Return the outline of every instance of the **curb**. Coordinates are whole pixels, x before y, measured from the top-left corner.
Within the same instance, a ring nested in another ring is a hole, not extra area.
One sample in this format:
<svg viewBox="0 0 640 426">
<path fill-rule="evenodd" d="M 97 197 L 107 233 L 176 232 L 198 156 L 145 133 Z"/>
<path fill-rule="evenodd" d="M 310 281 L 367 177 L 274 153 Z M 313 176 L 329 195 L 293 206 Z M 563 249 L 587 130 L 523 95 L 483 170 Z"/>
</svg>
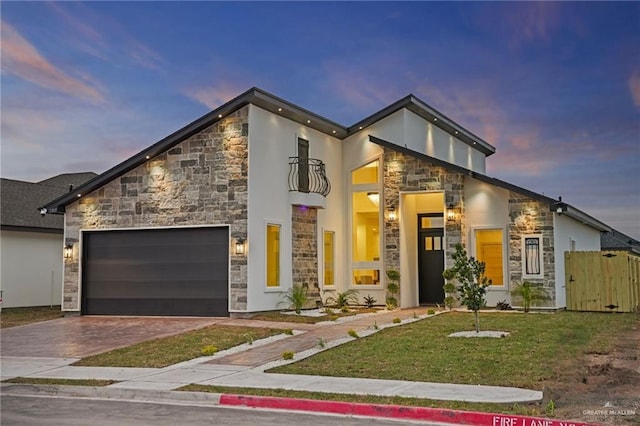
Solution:
<svg viewBox="0 0 640 426">
<path fill-rule="evenodd" d="M 389 418 L 409 420 L 417 420 L 464 425 L 485 426 L 599 426 L 594 424 L 575 421 L 567 421 L 537 417 L 444 409 L 395 405 L 353 403 L 347 402 L 274 397 L 261 397 L 244 395 L 222 394 L 219 401 L 219 405 L 226 406 L 238 406 L 254 408 L 262 408 L 279 410 L 317 412 L 346 415 Z"/>
<path fill-rule="evenodd" d="M 243 407 L 251 408 L 324 413 L 353 416 L 388 418 L 476 426 L 600 426 L 592 423 L 526 416 L 434 408 L 396 405 L 375 404 L 279 397 L 175 391 L 166 390 L 128 389 L 101 387 L 1 383 L 2 395 L 21 396 L 43 396 L 153 402 L 179 405 Z"/>
</svg>

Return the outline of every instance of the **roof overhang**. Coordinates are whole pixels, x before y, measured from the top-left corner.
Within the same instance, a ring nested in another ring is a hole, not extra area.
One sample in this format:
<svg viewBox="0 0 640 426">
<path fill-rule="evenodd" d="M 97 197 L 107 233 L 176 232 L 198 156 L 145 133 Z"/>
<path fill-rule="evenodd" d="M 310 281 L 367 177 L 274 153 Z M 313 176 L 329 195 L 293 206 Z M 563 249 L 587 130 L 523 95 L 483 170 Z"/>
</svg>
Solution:
<svg viewBox="0 0 640 426">
<path fill-rule="evenodd" d="M 427 161 L 452 171 L 460 173 L 486 183 L 511 191 L 518 193 L 548 205 L 550 210 L 558 214 L 563 214 L 585 225 L 602 232 L 612 231 L 612 228 L 582 211 L 568 204 L 546 196 L 492 177 L 487 176 L 471 170 L 409 149 L 373 136 L 369 136 L 370 142 L 422 160 Z"/>
</svg>

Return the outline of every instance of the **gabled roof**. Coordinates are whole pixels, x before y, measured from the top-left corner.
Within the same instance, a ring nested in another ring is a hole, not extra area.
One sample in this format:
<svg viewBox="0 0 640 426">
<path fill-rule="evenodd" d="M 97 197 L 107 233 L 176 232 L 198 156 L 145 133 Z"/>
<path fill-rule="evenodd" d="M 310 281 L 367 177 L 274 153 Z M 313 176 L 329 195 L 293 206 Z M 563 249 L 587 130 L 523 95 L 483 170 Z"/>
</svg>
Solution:
<svg viewBox="0 0 640 426">
<path fill-rule="evenodd" d="M 633 238 L 614 229 L 610 229 L 612 231 L 601 234 L 601 250 L 625 251 L 629 251 L 640 255 L 640 241 Z"/>
<path fill-rule="evenodd" d="M 2 229 L 47 232 L 63 232 L 63 218 L 50 215 L 41 215 L 37 208 L 45 202 L 68 192 L 70 185 L 77 186 L 98 175 L 91 172 L 84 173 L 71 173 L 63 174 L 35 183 L 9 179 L 0 179 L 0 196 L 1 200 L 0 217 Z"/>
<path fill-rule="evenodd" d="M 512 191 L 549 205 L 550 211 L 559 212 L 597 230 L 602 232 L 611 231 L 609 226 L 578 209 L 566 203 L 509 183 L 499 179 L 490 177 L 471 170 L 430 156 L 373 136 L 369 136 L 370 141 L 379 145 L 393 150 L 437 165 L 449 170 L 457 172 L 489 184 L 503 188 L 507 190 Z"/>
<path fill-rule="evenodd" d="M 74 193 L 66 194 L 42 205 L 51 213 L 64 213 L 66 206 L 85 194 L 89 193 L 146 162 L 149 159 L 162 153 L 248 104 L 252 104 L 278 115 L 341 140 L 390 115 L 403 108 L 407 108 L 468 144 L 488 155 L 496 152 L 494 147 L 460 126 L 412 95 L 408 96 L 350 127 L 346 127 L 260 89 L 254 87 L 216 109 L 208 113 L 89 181 L 84 185 L 75 189 Z"/>
</svg>

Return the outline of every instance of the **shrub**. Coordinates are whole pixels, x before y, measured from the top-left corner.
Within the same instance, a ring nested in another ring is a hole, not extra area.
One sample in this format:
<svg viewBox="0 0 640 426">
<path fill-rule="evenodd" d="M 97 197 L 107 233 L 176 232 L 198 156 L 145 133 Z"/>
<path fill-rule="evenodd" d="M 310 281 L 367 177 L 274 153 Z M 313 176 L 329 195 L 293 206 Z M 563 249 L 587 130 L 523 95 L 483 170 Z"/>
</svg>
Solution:
<svg viewBox="0 0 640 426">
<path fill-rule="evenodd" d="M 294 357 L 294 352 L 290 351 L 286 351 L 282 353 L 282 358 L 285 360 L 292 360 Z"/>
<path fill-rule="evenodd" d="M 350 304 L 358 304 L 358 293 L 355 289 L 350 289 L 344 292 L 336 292 L 336 296 L 327 298 L 326 304 L 335 306 L 341 309 L 346 308 Z"/>
<path fill-rule="evenodd" d="M 429 309 L 427 312 L 428 315 L 434 315 L 435 313 L 436 312 L 432 309 Z"/>
<path fill-rule="evenodd" d="M 286 329 L 282 332 L 286 335 L 292 335 L 294 334 L 292 329 Z"/>
<path fill-rule="evenodd" d="M 389 310 L 393 310 L 397 308 L 397 299 L 394 297 L 388 297 L 386 301 L 386 308 Z"/>
<path fill-rule="evenodd" d="M 398 304 L 396 296 L 400 289 L 400 285 L 399 283 L 400 277 L 400 273 L 396 270 L 387 270 L 386 273 L 389 282 L 387 284 L 387 290 L 389 294 L 386 299 L 386 305 L 387 309 L 391 310 L 397 308 Z"/>
<path fill-rule="evenodd" d="M 504 300 L 503 301 L 499 301 L 496 305 L 496 308 L 500 310 L 512 310 L 512 308 L 510 304 Z"/>
<path fill-rule="evenodd" d="M 522 284 L 516 286 L 512 291 L 512 295 L 518 296 L 522 298 L 524 311 L 525 313 L 529 312 L 532 302 L 544 301 L 549 299 L 549 296 L 546 290 L 542 287 L 538 285 L 535 285 L 525 280 Z"/>
<path fill-rule="evenodd" d="M 308 286 L 305 284 L 294 284 L 284 295 L 281 303 L 287 303 L 290 309 L 294 309 L 297 314 L 300 314 L 302 309 L 308 303 L 309 299 L 307 294 Z"/>
<path fill-rule="evenodd" d="M 354 338 L 359 338 L 359 336 L 355 330 L 351 329 L 349 330 L 348 331 L 348 335 Z"/>
<path fill-rule="evenodd" d="M 201 350 L 202 355 L 205 356 L 211 356 L 218 352 L 218 348 L 216 346 L 212 345 L 206 345 L 208 346 L 204 346 Z"/>
<path fill-rule="evenodd" d="M 485 263 L 477 260 L 472 257 L 467 257 L 467 253 L 461 244 L 457 244 L 455 253 L 453 255 L 454 265 L 443 272 L 443 276 L 447 281 L 456 280 L 459 285 L 457 288 L 461 303 L 474 312 L 475 325 L 476 331 L 479 332 L 479 310 L 486 305 L 485 295 L 486 289 L 492 282 L 484 275 L 485 269 Z"/>
<path fill-rule="evenodd" d="M 321 348 L 325 348 L 326 346 L 326 340 L 322 338 L 318 338 L 318 346 Z"/>
<path fill-rule="evenodd" d="M 401 319 L 397 317 L 396 317 L 394 318 L 393 318 L 392 322 L 395 324 L 401 323 Z"/>
<path fill-rule="evenodd" d="M 370 295 L 365 296 L 363 299 L 367 308 L 372 308 L 377 301 L 375 298 Z"/>
</svg>

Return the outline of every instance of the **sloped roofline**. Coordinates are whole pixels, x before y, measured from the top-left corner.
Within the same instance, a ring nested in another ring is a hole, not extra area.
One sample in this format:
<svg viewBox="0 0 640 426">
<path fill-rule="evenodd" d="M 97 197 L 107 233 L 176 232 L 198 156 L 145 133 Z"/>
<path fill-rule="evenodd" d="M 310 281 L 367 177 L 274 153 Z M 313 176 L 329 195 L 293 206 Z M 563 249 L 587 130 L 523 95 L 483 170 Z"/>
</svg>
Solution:
<svg viewBox="0 0 640 426">
<path fill-rule="evenodd" d="M 430 156 L 373 136 L 369 136 L 369 141 L 381 146 L 437 165 L 452 171 L 460 173 L 486 183 L 511 191 L 521 194 L 544 203 L 549 206 L 550 211 L 561 213 L 592 228 L 602 232 L 607 232 L 613 229 L 597 219 L 578 209 L 564 202 L 546 196 L 496 178 L 491 177 L 471 170 Z"/>
<path fill-rule="evenodd" d="M 446 117 L 413 95 L 409 95 L 348 128 L 258 88 L 254 87 L 236 97 L 134 155 L 75 189 L 70 193 L 51 201 L 39 209 L 48 213 L 64 213 L 66 206 L 84 195 L 93 191 L 124 174 L 143 164 L 150 159 L 164 152 L 250 103 L 261 108 L 336 138 L 342 140 L 362 130 L 366 127 L 404 108 L 408 109 L 487 155 L 495 153 L 495 148 L 483 140 Z"/>
</svg>

